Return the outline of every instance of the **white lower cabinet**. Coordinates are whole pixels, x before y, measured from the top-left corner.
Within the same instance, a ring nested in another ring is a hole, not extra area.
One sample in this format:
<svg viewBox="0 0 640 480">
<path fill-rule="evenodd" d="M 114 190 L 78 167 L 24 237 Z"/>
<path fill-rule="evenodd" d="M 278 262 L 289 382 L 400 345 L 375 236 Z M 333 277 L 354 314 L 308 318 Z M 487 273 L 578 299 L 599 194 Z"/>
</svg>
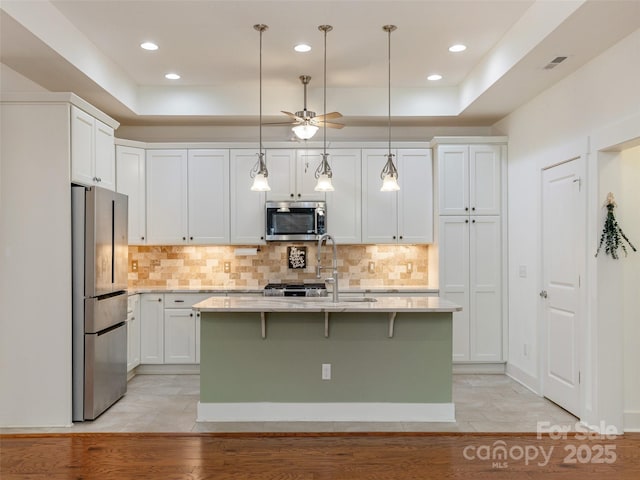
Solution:
<svg viewBox="0 0 640 480">
<path fill-rule="evenodd" d="M 491 362 L 503 361 L 502 344 L 502 268 L 501 223 L 499 216 L 441 216 L 439 224 L 439 262 L 440 296 L 462 306 L 464 310 L 453 314 L 453 361 Z"/>
<path fill-rule="evenodd" d="M 141 360 L 141 364 L 160 364 L 164 363 L 164 303 L 162 294 L 142 294 L 140 302 L 140 338 Z"/>
<path fill-rule="evenodd" d="M 140 295 L 133 295 L 128 297 L 127 322 L 127 372 L 131 371 L 141 363 L 140 355 L 141 348 L 140 341 Z"/>
<path fill-rule="evenodd" d="M 196 353 L 195 348 L 196 338 L 196 321 L 194 311 L 190 308 L 183 308 L 181 309 L 165 309 L 164 314 L 164 363 L 171 364 L 192 364 L 196 362 Z"/>
</svg>

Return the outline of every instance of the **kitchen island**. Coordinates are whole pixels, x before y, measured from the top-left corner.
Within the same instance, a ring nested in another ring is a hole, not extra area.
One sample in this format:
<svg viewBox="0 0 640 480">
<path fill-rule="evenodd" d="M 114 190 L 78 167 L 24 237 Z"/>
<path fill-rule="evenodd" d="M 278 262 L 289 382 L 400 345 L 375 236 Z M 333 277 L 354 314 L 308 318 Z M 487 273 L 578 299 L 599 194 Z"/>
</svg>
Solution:
<svg viewBox="0 0 640 480">
<path fill-rule="evenodd" d="M 197 421 L 455 421 L 455 410 L 452 398 L 452 314 L 462 308 L 439 297 L 396 297 L 346 298 L 336 303 L 329 298 L 235 296 L 210 298 L 193 306 L 201 313 L 200 341 L 201 349 L 200 369 L 201 387 Z"/>
</svg>

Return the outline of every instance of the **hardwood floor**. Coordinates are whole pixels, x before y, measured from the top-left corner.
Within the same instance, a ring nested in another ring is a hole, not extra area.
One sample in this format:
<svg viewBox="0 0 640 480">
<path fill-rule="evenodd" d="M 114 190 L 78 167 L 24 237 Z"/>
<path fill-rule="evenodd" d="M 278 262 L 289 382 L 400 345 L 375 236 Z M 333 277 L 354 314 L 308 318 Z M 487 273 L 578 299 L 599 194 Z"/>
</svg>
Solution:
<svg viewBox="0 0 640 480">
<path fill-rule="evenodd" d="M 426 433 L 377 433 L 318 433 L 146 434 L 134 433 L 114 434 L 82 433 L 70 434 L 0 435 L 0 476 L 3 480 L 24 479 L 191 479 L 313 480 L 404 479 L 484 479 L 493 478 L 516 479 L 640 479 L 640 434 L 628 434 L 616 438 L 570 433 L 563 440 L 534 434 Z"/>
</svg>

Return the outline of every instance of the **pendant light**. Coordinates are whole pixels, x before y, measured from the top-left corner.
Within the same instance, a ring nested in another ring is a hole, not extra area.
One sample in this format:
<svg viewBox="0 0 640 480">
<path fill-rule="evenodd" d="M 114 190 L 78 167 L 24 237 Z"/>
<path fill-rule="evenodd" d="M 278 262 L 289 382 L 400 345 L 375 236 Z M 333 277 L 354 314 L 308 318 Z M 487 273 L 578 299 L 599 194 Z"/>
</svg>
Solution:
<svg viewBox="0 0 640 480">
<path fill-rule="evenodd" d="M 264 156 L 262 140 L 262 38 L 263 32 L 267 30 L 268 26 L 264 24 L 257 24 L 252 27 L 260 33 L 260 50 L 259 73 L 259 147 L 258 160 L 250 172 L 250 177 L 254 179 L 251 189 L 253 191 L 271 191 L 270 187 L 268 183 L 268 172 Z"/>
<path fill-rule="evenodd" d="M 326 104 L 326 45 L 327 33 L 334 28 L 330 25 L 321 25 L 317 28 L 324 33 L 324 72 L 323 95 L 323 114 L 325 115 L 323 125 L 323 142 L 324 146 L 322 156 L 322 160 L 315 172 L 315 177 L 317 181 L 314 191 L 334 191 L 334 188 L 332 184 L 332 172 L 327 159 L 329 155 L 326 150 L 326 115 L 327 111 Z"/>
<path fill-rule="evenodd" d="M 383 182 L 381 189 L 381 191 L 396 191 L 400 190 L 398 183 L 398 172 L 396 167 L 393 162 L 394 155 L 391 152 L 391 33 L 398 28 L 394 25 L 383 25 L 383 30 L 388 33 L 388 148 L 387 161 L 380 175 Z"/>
</svg>

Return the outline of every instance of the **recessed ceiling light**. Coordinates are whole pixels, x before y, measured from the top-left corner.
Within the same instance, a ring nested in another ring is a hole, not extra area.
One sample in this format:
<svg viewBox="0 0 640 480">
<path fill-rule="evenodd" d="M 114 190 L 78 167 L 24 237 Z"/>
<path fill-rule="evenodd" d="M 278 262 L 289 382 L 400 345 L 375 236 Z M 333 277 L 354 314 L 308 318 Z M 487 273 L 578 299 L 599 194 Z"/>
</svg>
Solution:
<svg viewBox="0 0 640 480">
<path fill-rule="evenodd" d="M 302 52 L 300 53 L 308 52 L 311 50 L 311 46 L 307 44 L 298 44 L 294 46 L 294 50 L 297 52 Z"/>
<path fill-rule="evenodd" d="M 145 42 L 140 45 L 141 48 L 151 51 L 158 50 L 158 45 L 152 42 Z"/>
<path fill-rule="evenodd" d="M 426 78 L 430 81 L 435 81 L 440 80 L 443 78 L 442 75 L 437 74 L 433 74 L 431 75 L 430 75 Z"/>
<path fill-rule="evenodd" d="M 170 80 L 177 80 L 181 78 L 180 75 L 179 75 L 175 73 L 167 73 L 164 77 Z"/>
<path fill-rule="evenodd" d="M 449 47 L 449 51 L 454 53 L 459 52 L 465 51 L 467 47 L 465 45 L 461 44 L 456 44 Z"/>
</svg>

